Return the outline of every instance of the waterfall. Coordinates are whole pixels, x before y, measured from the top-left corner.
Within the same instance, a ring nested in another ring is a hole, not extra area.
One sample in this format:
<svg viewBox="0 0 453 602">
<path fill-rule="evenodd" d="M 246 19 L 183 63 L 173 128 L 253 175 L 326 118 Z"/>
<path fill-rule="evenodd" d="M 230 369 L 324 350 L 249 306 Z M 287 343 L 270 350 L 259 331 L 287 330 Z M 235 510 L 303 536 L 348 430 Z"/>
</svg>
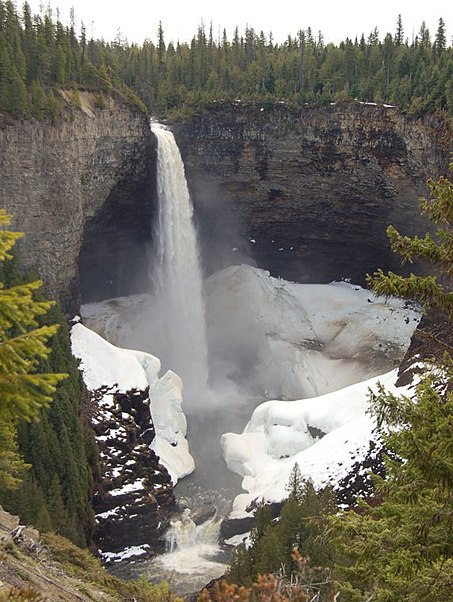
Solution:
<svg viewBox="0 0 453 602">
<path fill-rule="evenodd" d="M 166 535 L 167 552 L 173 553 L 177 550 L 183 550 L 199 554 L 218 551 L 219 534 L 220 526 L 220 519 L 217 517 L 210 519 L 198 526 L 194 523 L 190 517 L 190 510 L 186 509 L 182 514 L 180 519 L 172 521 L 169 529 Z"/>
<path fill-rule="evenodd" d="M 182 377 L 186 394 L 191 399 L 206 394 L 208 382 L 206 329 L 204 313 L 203 285 L 196 231 L 193 222 L 193 209 L 186 181 L 183 162 L 173 134 L 159 124 L 152 124 L 152 130 L 157 139 L 157 160 L 158 218 L 155 236 L 157 243 L 155 255 L 152 259 L 152 278 L 154 286 L 154 298 L 153 327 L 155 339 L 152 343 L 165 368 L 173 370 Z"/>
<path fill-rule="evenodd" d="M 190 510 L 186 510 L 179 519 L 172 521 L 171 526 L 167 534 L 167 552 L 156 557 L 152 562 L 145 567 L 141 566 L 141 574 L 156 582 L 164 580 L 169 581 L 173 592 L 180 595 L 200 590 L 212 579 L 216 579 L 224 575 L 227 569 L 227 558 L 218 543 L 220 523 L 219 517 L 215 517 L 198 526 L 189 517 Z"/>
</svg>

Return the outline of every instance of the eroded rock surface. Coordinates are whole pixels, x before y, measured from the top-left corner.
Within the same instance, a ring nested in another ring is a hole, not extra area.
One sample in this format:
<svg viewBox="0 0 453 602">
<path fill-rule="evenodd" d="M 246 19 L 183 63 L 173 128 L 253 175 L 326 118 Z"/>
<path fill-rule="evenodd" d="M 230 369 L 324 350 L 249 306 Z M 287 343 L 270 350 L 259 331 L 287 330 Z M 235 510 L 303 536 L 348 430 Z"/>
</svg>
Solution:
<svg viewBox="0 0 453 602">
<path fill-rule="evenodd" d="M 91 418 L 100 452 L 101 468 L 101 479 L 93 500 L 93 507 L 96 514 L 96 542 L 106 560 L 113 559 L 119 554 L 126 557 L 139 556 L 163 551 L 164 543 L 162 536 L 169 524 L 169 516 L 175 508 L 175 502 L 170 475 L 150 446 L 155 435 L 154 428 L 150 415 L 148 391 L 132 390 L 125 393 L 111 392 L 107 387 L 91 393 L 94 411 Z"/>
<path fill-rule="evenodd" d="M 6 118 L 0 119 L 0 205 L 13 216 L 13 227 L 25 233 L 25 237 L 17 245 L 22 268 L 35 270 L 44 281 L 51 296 L 60 300 L 67 311 L 74 311 L 80 299 L 80 271 L 83 277 L 84 296 L 94 298 L 111 296 L 119 290 L 136 289 L 134 280 L 139 264 L 144 261 L 144 248 L 151 235 L 152 202 L 149 197 L 153 188 L 154 142 L 146 116 L 134 107 L 110 98 L 106 110 L 94 109 L 95 94 L 80 91 L 83 110 L 68 110 L 64 119 L 55 125 L 45 122 L 11 120 Z M 138 202 L 144 198 L 150 202 Z"/>
<path fill-rule="evenodd" d="M 426 179 L 448 172 L 448 140 L 452 138 L 448 124 L 436 117 L 414 118 L 403 115 L 397 108 L 353 103 L 319 107 L 304 107 L 296 113 L 282 104 L 270 107 L 239 102 L 235 104 L 218 103 L 175 129 L 175 136 L 181 149 L 200 227 L 208 270 L 213 271 L 249 256 L 274 275 L 302 282 L 328 282 L 335 279 L 348 278 L 359 284 L 378 267 L 399 269 L 399 261 L 389 250 L 385 229 L 391 223 L 407 234 L 426 231 L 427 225 L 420 215 L 419 197 L 427 194 Z"/>
</svg>

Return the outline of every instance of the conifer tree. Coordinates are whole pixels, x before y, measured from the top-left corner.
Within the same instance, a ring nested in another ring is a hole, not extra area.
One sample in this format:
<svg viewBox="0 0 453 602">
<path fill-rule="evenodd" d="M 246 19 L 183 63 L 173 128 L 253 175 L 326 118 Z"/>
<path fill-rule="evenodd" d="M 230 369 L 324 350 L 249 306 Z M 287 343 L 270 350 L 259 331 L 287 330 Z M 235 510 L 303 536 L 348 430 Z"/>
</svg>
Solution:
<svg viewBox="0 0 453 602">
<path fill-rule="evenodd" d="M 58 384 L 67 375 L 54 373 L 42 373 L 38 371 L 39 363 L 50 352 L 47 342 L 56 333 L 57 325 L 38 326 L 38 317 L 46 313 L 53 302 L 35 300 L 33 294 L 42 284 L 40 280 L 7 288 L 0 281 L 0 457 L 2 461 L 0 465 L 0 485 L 13 486 L 17 481 L 20 460 L 16 449 L 15 426 L 20 419 L 29 421 L 37 418 L 40 408 L 47 406 L 50 402 Z M 0 211 L 0 263 L 11 258 L 10 251 L 21 234 L 4 229 L 10 224 L 10 218 L 4 210 Z M 9 466 L 5 461 L 9 456 L 10 460 Z"/>
<path fill-rule="evenodd" d="M 378 270 L 373 277 L 368 276 L 368 282 L 378 295 L 395 296 L 419 301 L 425 308 L 436 307 L 445 311 L 451 320 L 453 316 L 453 292 L 451 288 L 451 281 L 453 274 L 453 185 L 446 177 L 442 177 L 437 181 L 429 180 L 428 185 L 431 192 L 430 198 L 422 201 L 422 210 L 437 227 L 436 239 L 427 233 L 424 238 L 403 236 L 392 225 L 387 228 L 392 250 L 401 255 L 403 262 L 413 263 L 417 259 L 421 259 L 429 263 L 434 274 L 426 276 L 420 276 L 412 273 L 407 278 L 392 272 L 384 274 L 382 270 Z M 453 162 L 449 168 L 453 171 Z"/>
<path fill-rule="evenodd" d="M 340 567 L 341 599 L 353 601 L 370 600 L 378 602 L 402 601 L 413 602 L 421 601 L 442 602 L 450 598 L 453 579 L 453 459 L 452 431 L 453 417 L 453 361 L 447 352 L 441 359 L 425 361 L 425 366 L 412 397 L 392 395 L 381 388 L 371 396 L 372 411 L 380 428 L 384 427 L 383 440 L 393 457 L 386 460 L 387 479 L 376 478 L 378 504 L 361 503 L 361 512 L 348 511 L 332 519 L 332 528 L 338 548 L 344 556 Z M 409 262 L 416 256 L 428 259 L 436 268 L 436 276 L 410 276 L 406 278 L 392 274 L 384 275 L 380 270 L 371 282 L 378 293 L 418 299 L 425 307 L 433 307 L 445 312 L 449 321 L 453 316 L 453 303 L 451 285 L 453 251 L 451 225 L 453 214 L 453 187 L 449 180 L 442 178 L 436 182 L 430 180 L 431 198 L 422 202 L 423 209 L 439 227 L 437 242 L 428 235 L 423 239 L 403 237 L 392 227 L 389 232 L 393 248 Z"/>
</svg>

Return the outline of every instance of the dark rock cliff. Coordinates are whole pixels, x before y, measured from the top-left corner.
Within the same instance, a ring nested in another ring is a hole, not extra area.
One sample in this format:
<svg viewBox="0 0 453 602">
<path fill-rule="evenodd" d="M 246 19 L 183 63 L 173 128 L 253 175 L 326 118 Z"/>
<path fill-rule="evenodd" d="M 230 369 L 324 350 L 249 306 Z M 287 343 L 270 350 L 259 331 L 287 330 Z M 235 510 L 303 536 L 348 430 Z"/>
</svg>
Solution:
<svg viewBox="0 0 453 602">
<path fill-rule="evenodd" d="M 100 478 L 93 497 L 93 508 L 96 514 L 95 541 L 105 560 L 120 559 L 124 550 L 133 547 L 132 552 L 126 553 L 127 557 L 147 555 L 164 551 L 165 542 L 163 535 L 169 525 L 170 517 L 176 508 L 171 478 L 165 467 L 161 465 L 158 457 L 149 445 L 156 436 L 150 413 L 148 391 L 132 390 L 125 393 L 119 393 L 107 387 L 90 393 L 90 418 L 95 432 L 100 454 Z"/>
<path fill-rule="evenodd" d="M 407 233 L 426 230 L 426 224 L 419 214 L 419 197 L 427 193 L 426 180 L 446 172 L 451 131 L 445 122 L 434 116 L 418 119 L 406 117 L 395 108 L 356 103 L 323 107 L 306 107 L 295 113 L 282 104 L 269 108 L 259 105 L 245 105 L 238 102 L 234 105 L 216 104 L 185 123 L 175 126 L 175 135 L 181 148 L 202 236 L 208 272 L 231 263 L 239 263 L 247 255 L 275 275 L 299 281 L 321 282 L 348 277 L 361 284 L 365 274 L 379 267 L 394 269 L 400 265 L 389 250 L 385 229 L 390 223 Z"/>
<path fill-rule="evenodd" d="M 389 251 L 384 228 L 391 223 L 408 234 L 427 228 L 419 213 L 419 197 L 426 194 L 425 179 L 446 172 L 451 131 L 446 123 L 434 116 L 417 119 L 404 116 L 396 108 L 357 104 L 312 107 L 294 113 L 284 105 L 268 106 L 218 103 L 187 122 L 173 127 L 184 158 L 200 230 L 207 273 L 248 258 L 275 274 L 295 280 L 319 282 L 348 277 L 359 283 L 378 266 L 395 270 L 399 262 Z M 81 92 L 83 110 L 68 110 L 67 120 L 54 126 L 44 123 L 0 120 L 0 205 L 13 215 L 13 226 L 27 234 L 18 244 L 22 266 L 35 269 L 45 282 L 50 295 L 59 299 L 67 311 L 75 310 L 80 299 L 90 301 L 147 290 L 146 250 L 151 237 L 155 195 L 156 143 L 144 114 L 111 98 L 106 110 L 94 109 L 94 98 L 87 92 Z"/>
<path fill-rule="evenodd" d="M 146 116 L 135 108 L 112 99 L 105 110 L 94 109 L 94 95 L 81 91 L 82 110 L 68 110 L 64 120 L 54 126 L 44 122 L 0 120 L 0 207 L 5 208 L 13 217 L 13 227 L 26 233 L 17 246 L 23 268 L 35 270 L 44 281 L 50 295 L 60 300 L 67 312 L 76 309 L 81 293 L 85 299 L 103 298 L 140 289 L 134 280 L 145 257 L 144 248 L 151 235 L 152 193 L 154 186 L 155 144 Z"/>
</svg>

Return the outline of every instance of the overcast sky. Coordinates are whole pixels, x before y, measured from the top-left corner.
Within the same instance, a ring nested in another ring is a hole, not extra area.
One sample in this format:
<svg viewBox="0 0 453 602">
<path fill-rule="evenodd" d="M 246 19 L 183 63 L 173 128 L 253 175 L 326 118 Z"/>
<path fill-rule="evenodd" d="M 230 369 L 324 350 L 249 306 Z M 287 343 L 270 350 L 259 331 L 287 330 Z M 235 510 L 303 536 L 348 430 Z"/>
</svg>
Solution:
<svg viewBox="0 0 453 602">
<path fill-rule="evenodd" d="M 321 29 L 326 42 L 337 43 L 347 37 L 354 38 L 364 33 L 366 37 L 377 26 L 382 39 L 387 32 L 395 33 L 397 18 L 401 12 L 405 35 L 411 41 L 424 19 L 433 37 L 436 33 L 440 16 L 446 21 L 448 39 L 450 43 L 453 27 L 453 2 L 449 0 L 377 0 L 373 2 L 360 0 L 312 0 L 303 2 L 299 0 L 170 0 L 47 0 L 28 0 L 34 12 L 38 12 L 41 5 L 60 8 L 60 19 L 65 25 L 68 21 L 69 9 L 73 5 L 77 22 L 83 21 L 89 36 L 102 37 L 107 41 L 113 40 L 120 30 L 123 37 L 129 41 L 141 43 L 147 37 L 155 42 L 158 22 L 162 21 L 166 42 L 189 41 L 195 33 L 199 24 L 203 21 L 207 31 L 212 20 L 215 37 L 225 28 L 230 39 L 237 24 L 242 32 L 246 25 L 253 27 L 258 34 L 261 30 L 267 34 L 272 31 L 275 41 L 283 42 L 289 33 L 294 36 L 298 30 L 311 27 L 315 34 Z M 18 7 L 23 3 L 17 0 Z"/>
</svg>

